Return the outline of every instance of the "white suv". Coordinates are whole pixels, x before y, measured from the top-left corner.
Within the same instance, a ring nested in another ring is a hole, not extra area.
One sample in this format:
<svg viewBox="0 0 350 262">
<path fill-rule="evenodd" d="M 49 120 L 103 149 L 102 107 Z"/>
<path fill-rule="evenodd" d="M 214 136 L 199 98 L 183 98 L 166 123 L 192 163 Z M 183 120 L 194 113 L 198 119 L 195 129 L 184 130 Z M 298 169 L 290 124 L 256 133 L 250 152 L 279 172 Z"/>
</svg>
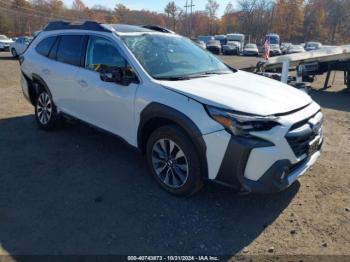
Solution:
<svg viewBox="0 0 350 262">
<path fill-rule="evenodd" d="M 35 107 L 35 114 L 38 125 L 44 129 L 52 129 L 58 120 L 65 116 L 72 117 L 116 135 L 146 154 L 153 176 L 164 189 L 176 195 L 189 195 L 200 189 L 204 180 L 212 180 L 244 192 L 264 193 L 281 191 L 289 186 L 313 164 L 319 156 L 323 139 L 322 128 L 323 116 L 319 106 L 306 94 L 280 82 L 253 74 L 233 69 L 219 61 L 216 57 L 199 47 L 190 40 L 165 29 L 154 26 L 104 25 L 93 22 L 86 22 L 82 24 L 71 24 L 64 22 L 52 22 L 34 40 L 20 59 L 22 88 L 25 96 Z"/>
</svg>

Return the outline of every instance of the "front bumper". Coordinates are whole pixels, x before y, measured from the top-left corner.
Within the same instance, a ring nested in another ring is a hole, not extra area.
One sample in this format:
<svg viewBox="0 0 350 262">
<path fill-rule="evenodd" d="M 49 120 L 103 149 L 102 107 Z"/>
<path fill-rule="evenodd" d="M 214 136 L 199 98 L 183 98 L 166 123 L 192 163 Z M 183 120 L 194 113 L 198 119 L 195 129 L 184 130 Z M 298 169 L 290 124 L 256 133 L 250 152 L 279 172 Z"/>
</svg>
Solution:
<svg viewBox="0 0 350 262">
<path fill-rule="evenodd" d="M 211 52 L 212 53 L 216 54 L 220 54 L 221 50 L 219 47 L 217 47 L 210 46 L 206 48 L 208 49 L 207 50 Z"/>
<path fill-rule="evenodd" d="M 280 56 L 281 55 L 281 51 L 277 50 L 271 50 L 270 52 L 270 56 Z"/>
<path fill-rule="evenodd" d="M 5 51 L 9 51 L 10 47 L 10 44 L 0 44 L 0 50 Z"/>
<path fill-rule="evenodd" d="M 320 108 L 316 103 L 313 103 L 305 108 L 289 115 L 280 117 L 281 126 L 277 126 L 268 131 L 258 132 L 254 133 L 255 138 L 242 138 L 230 135 L 224 130 L 214 134 L 210 134 L 206 136 L 209 177 L 222 184 L 227 185 L 244 192 L 255 193 L 270 193 L 279 192 L 289 187 L 314 164 L 320 155 L 320 152 L 323 142 L 322 122 L 319 122 L 320 126 L 315 136 L 310 136 L 311 142 L 307 141 L 291 140 L 296 139 L 295 135 L 300 133 L 300 127 L 294 129 L 296 124 L 303 124 L 307 120 L 322 119 L 322 114 L 319 112 Z M 305 150 L 297 147 L 296 143 L 306 144 Z M 221 148 L 225 148 L 222 157 L 219 152 Z M 215 163 L 219 163 L 215 168 Z"/>
<path fill-rule="evenodd" d="M 318 151 L 311 156 L 294 165 L 288 160 L 279 160 L 274 163 L 263 175 L 260 179 L 256 181 L 248 179 L 244 176 L 241 182 L 242 186 L 242 191 L 250 193 L 274 193 L 279 192 L 284 190 L 290 186 L 301 176 L 307 172 L 309 168 L 313 166 L 319 157 L 322 144 L 321 144 Z"/>
</svg>

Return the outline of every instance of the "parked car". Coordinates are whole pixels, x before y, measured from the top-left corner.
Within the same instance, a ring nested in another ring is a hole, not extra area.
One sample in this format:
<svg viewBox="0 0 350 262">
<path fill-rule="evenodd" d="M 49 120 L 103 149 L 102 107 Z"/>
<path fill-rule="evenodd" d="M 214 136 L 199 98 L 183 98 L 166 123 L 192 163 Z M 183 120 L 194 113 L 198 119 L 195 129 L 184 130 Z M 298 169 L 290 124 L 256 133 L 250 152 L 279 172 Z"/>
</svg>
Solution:
<svg viewBox="0 0 350 262">
<path fill-rule="evenodd" d="M 200 47 L 204 49 L 206 49 L 206 43 L 205 45 L 204 41 L 197 40 L 193 41 Z"/>
<path fill-rule="evenodd" d="M 320 49 L 322 46 L 323 45 L 319 42 L 308 42 L 307 44 L 306 42 L 305 49 L 307 51 L 314 51 Z"/>
<path fill-rule="evenodd" d="M 243 54 L 243 55 L 248 56 L 259 56 L 259 52 L 258 48 L 256 44 L 249 43 L 244 47 Z"/>
<path fill-rule="evenodd" d="M 226 45 L 223 45 L 222 49 L 223 53 L 223 54 L 228 55 L 239 55 L 240 51 L 240 43 L 236 41 L 228 41 Z"/>
<path fill-rule="evenodd" d="M 202 41 L 207 45 L 209 41 L 214 40 L 215 40 L 213 36 L 209 36 L 201 35 L 196 38 L 200 41 Z"/>
<path fill-rule="evenodd" d="M 12 56 L 16 58 L 17 57 L 23 53 L 26 49 L 32 40 L 34 38 L 30 37 L 22 36 L 24 37 L 18 37 L 15 42 L 13 42 L 10 46 L 10 50 L 12 54 Z"/>
<path fill-rule="evenodd" d="M 145 154 L 152 175 L 162 188 L 175 195 L 189 195 L 199 190 L 206 179 L 233 187 L 241 192 L 269 193 L 284 190 L 292 184 L 311 167 L 319 156 L 323 139 L 322 126 L 323 117 L 320 106 L 308 95 L 286 84 L 250 73 L 231 68 L 187 38 L 155 28 L 150 30 L 142 26 L 116 25 L 104 25 L 93 22 L 72 25 L 67 22 L 52 22 L 32 42 L 20 59 L 21 84 L 24 95 L 34 107 L 36 121 L 39 127 L 45 130 L 53 130 L 58 122 L 66 117 L 79 120 L 116 135 Z M 117 175 L 120 170 L 112 171 Z"/>
<path fill-rule="evenodd" d="M 270 55 L 271 57 L 275 56 L 279 56 L 282 55 L 282 52 L 279 45 L 270 45 Z"/>
<path fill-rule="evenodd" d="M 287 52 L 288 48 L 293 44 L 291 43 L 282 43 L 280 49 L 281 49 L 281 53 L 283 54 L 287 54 Z"/>
<path fill-rule="evenodd" d="M 12 40 L 5 35 L 0 35 L 0 51 L 8 51 L 10 46 L 13 42 Z"/>
<path fill-rule="evenodd" d="M 207 50 L 208 50 L 214 54 L 219 55 L 221 52 L 221 46 L 220 41 L 216 40 L 210 40 L 207 45 Z"/>
<path fill-rule="evenodd" d="M 301 53 L 305 52 L 305 48 L 304 50 L 303 46 L 299 45 L 293 45 L 289 46 L 286 53 L 289 54 Z"/>
</svg>

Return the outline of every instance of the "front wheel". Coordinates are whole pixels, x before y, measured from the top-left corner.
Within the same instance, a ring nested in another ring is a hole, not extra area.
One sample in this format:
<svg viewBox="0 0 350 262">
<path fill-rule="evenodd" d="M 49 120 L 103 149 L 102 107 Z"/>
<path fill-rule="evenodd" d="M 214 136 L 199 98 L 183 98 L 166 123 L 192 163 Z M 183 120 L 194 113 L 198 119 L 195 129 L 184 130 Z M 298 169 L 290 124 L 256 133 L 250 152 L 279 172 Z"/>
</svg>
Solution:
<svg viewBox="0 0 350 262">
<path fill-rule="evenodd" d="M 147 143 L 147 161 L 154 177 L 163 189 L 175 195 L 186 196 L 193 194 L 199 190 L 203 186 L 201 172 L 200 160 L 196 149 L 192 142 L 184 131 L 180 128 L 174 125 L 170 125 L 168 126 L 161 127 L 152 133 Z"/>
<path fill-rule="evenodd" d="M 52 100 L 51 94 L 47 91 L 45 90 L 41 90 L 43 91 L 40 91 L 37 97 L 35 105 L 35 114 L 36 120 L 40 128 L 47 130 L 53 129 L 57 121 L 57 113 L 56 108 Z"/>
</svg>

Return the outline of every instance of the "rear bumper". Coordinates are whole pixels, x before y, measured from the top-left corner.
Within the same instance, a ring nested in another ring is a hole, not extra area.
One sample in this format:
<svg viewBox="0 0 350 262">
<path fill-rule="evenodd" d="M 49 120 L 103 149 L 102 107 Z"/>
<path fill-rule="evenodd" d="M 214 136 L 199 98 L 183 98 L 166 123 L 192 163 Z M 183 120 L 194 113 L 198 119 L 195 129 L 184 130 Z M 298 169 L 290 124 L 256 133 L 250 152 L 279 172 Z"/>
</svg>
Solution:
<svg viewBox="0 0 350 262">
<path fill-rule="evenodd" d="M 31 103 L 31 99 L 30 98 L 28 82 L 23 73 L 22 71 L 21 74 L 20 81 L 23 94 L 27 101 Z"/>
</svg>

